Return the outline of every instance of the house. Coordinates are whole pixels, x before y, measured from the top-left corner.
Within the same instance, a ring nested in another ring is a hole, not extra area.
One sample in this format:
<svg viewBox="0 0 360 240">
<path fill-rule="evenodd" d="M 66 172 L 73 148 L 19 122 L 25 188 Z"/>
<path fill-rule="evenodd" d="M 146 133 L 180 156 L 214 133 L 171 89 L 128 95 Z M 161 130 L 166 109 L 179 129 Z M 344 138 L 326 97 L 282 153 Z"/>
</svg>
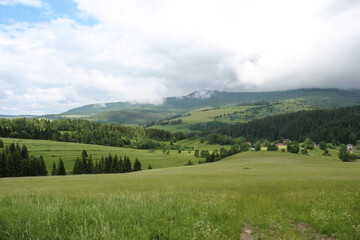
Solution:
<svg viewBox="0 0 360 240">
<path fill-rule="evenodd" d="M 284 146 L 284 143 L 277 143 L 277 146 Z"/>
<path fill-rule="evenodd" d="M 355 148 L 354 147 L 352 144 L 348 144 L 347 146 L 347 150 L 350 151 L 351 151 Z"/>
<path fill-rule="evenodd" d="M 291 140 L 289 139 L 283 139 L 283 143 L 286 144 L 291 142 Z"/>
<path fill-rule="evenodd" d="M 246 142 L 250 147 L 252 145 L 251 142 Z"/>
</svg>

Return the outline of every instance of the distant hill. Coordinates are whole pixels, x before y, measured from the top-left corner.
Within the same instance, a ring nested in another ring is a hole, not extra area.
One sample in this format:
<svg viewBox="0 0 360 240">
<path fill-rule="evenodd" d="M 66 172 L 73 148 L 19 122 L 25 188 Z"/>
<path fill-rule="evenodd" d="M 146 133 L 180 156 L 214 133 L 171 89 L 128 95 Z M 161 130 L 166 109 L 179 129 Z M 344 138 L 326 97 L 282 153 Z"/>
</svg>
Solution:
<svg viewBox="0 0 360 240">
<path fill-rule="evenodd" d="M 301 111 L 293 113 L 283 114 L 259 119 L 244 123 L 235 124 L 223 127 L 213 128 L 212 131 L 217 133 L 234 137 L 244 137 L 249 140 L 253 140 L 266 139 L 272 141 L 282 138 L 287 138 L 292 140 L 303 141 L 307 138 L 311 138 L 312 140 L 317 142 L 321 141 L 347 143 L 354 143 L 360 139 L 360 106 L 354 106 L 335 109 L 316 110 L 308 111 Z"/>
<path fill-rule="evenodd" d="M 162 104 L 157 105 L 153 104 L 144 104 L 123 102 L 92 104 L 72 109 L 62 114 L 44 116 L 48 118 L 79 118 L 108 123 L 135 124 L 139 124 L 158 120 L 166 118 L 171 118 L 175 115 L 181 115 L 198 109 L 207 108 L 221 108 L 244 104 L 254 103 L 263 101 L 269 102 L 289 100 L 293 100 L 298 104 L 306 105 L 308 109 L 314 109 L 335 108 L 360 104 L 360 90 L 321 89 L 299 89 L 295 90 L 264 92 L 224 92 L 211 90 L 199 91 L 193 92 L 186 96 L 165 98 Z"/>
</svg>

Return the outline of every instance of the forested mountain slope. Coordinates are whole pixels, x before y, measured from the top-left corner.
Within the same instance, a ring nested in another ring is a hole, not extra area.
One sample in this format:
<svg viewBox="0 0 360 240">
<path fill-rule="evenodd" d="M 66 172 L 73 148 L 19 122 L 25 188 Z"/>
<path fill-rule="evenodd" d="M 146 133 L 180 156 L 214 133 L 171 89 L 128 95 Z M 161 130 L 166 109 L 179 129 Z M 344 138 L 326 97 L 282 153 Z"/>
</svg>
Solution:
<svg viewBox="0 0 360 240">
<path fill-rule="evenodd" d="M 335 109 L 304 111 L 279 115 L 251 121 L 250 122 L 231 125 L 213 130 L 218 133 L 235 137 L 243 136 L 247 139 L 251 139 L 255 140 L 260 139 L 267 139 L 271 141 L 282 138 L 286 138 L 294 140 L 301 141 L 308 137 L 317 142 L 322 141 L 331 142 L 335 140 L 344 143 L 355 143 L 360 137 L 360 106 Z"/>
</svg>

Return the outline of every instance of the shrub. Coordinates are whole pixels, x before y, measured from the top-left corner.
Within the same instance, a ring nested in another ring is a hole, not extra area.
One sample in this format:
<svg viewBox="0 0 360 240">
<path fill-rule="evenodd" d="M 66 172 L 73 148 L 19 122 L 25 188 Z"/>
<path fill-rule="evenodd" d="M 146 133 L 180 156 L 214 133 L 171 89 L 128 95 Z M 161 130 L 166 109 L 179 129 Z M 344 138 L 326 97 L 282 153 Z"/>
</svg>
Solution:
<svg viewBox="0 0 360 240">
<path fill-rule="evenodd" d="M 340 146 L 339 154 L 338 155 L 340 159 L 344 162 L 349 162 L 353 160 L 345 145 L 343 144 L 341 145 Z"/>
<path fill-rule="evenodd" d="M 302 148 L 301 151 L 301 153 L 305 155 L 305 154 L 309 153 L 308 152 L 306 148 Z"/>
<path fill-rule="evenodd" d="M 296 142 L 290 142 L 292 143 L 288 143 L 287 147 L 287 151 L 291 153 L 298 153 L 300 151 L 300 147 L 298 143 Z"/>
<path fill-rule="evenodd" d="M 267 151 L 277 151 L 278 150 L 278 146 L 273 142 L 269 143 L 267 147 Z"/>
<path fill-rule="evenodd" d="M 325 149 L 322 155 L 325 156 L 330 156 L 330 154 L 328 150 L 326 149 Z"/>
</svg>

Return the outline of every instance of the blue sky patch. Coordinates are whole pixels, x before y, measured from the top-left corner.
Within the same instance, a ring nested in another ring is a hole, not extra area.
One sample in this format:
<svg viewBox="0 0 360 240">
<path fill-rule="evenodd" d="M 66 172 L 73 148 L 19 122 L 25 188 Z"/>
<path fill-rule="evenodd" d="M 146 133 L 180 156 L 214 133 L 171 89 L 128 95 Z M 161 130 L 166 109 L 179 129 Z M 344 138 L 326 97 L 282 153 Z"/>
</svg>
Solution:
<svg viewBox="0 0 360 240">
<path fill-rule="evenodd" d="M 0 24 L 12 24 L 18 22 L 23 22 L 34 23 L 48 21 L 59 18 L 69 18 L 73 19 L 81 24 L 86 25 L 92 26 L 97 24 L 98 20 L 96 18 L 89 16 L 89 17 L 81 15 L 77 8 L 77 4 L 71 0 L 45 0 L 42 8 L 26 5 L 21 4 L 11 5 L 0 5 Z"/>
</svg>

